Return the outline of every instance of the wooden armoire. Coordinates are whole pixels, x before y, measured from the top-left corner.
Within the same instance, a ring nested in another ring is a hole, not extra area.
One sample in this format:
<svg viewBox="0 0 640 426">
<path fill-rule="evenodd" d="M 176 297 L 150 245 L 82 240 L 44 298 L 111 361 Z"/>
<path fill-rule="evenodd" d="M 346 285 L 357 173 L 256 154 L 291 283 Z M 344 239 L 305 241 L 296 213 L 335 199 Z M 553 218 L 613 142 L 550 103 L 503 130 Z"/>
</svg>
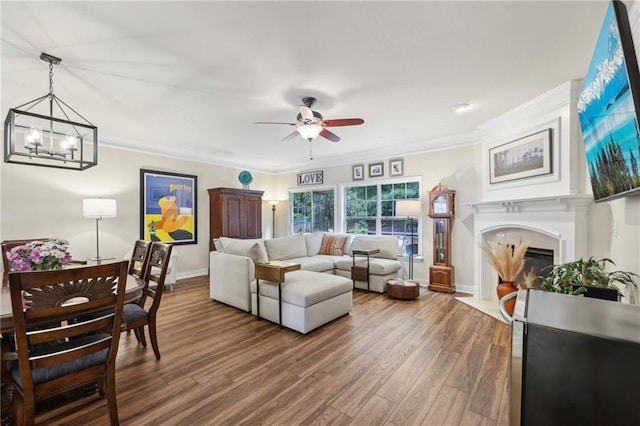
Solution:
<svg viewBox="0 0 640 426">
<path fill-rule="evenodd" d="M 210 236 L 209 241 L 210 251 L 214 251 L 213 239 L 220 237 L 225 237 L 245 239 L 255 239 L 262 238 L 262 199 L 263 191 L 250 190 L 231 188 L 213 188 L 208 189 L 210 201 Z"/>
</svg>

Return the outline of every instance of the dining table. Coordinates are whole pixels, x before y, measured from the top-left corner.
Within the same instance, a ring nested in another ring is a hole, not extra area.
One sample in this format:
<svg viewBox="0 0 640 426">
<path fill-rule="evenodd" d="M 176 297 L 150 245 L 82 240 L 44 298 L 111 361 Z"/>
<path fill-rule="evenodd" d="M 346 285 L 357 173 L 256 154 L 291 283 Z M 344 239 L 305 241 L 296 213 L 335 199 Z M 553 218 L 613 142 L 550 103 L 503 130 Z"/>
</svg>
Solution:
<svg viewBox="0 0 640 426">
<path fill-rule="evenodd" d="M 0 333 L 10 333 L 14 331 L 14 323 L 10 291 L 10 287 L 0 287 Z M 144 287 L 144 282 L 131 275 L 127 275 L 127 281 L 125 289 L 125 297 L 124 304 L 136 301 L 140 296 Z"/>
</svg>

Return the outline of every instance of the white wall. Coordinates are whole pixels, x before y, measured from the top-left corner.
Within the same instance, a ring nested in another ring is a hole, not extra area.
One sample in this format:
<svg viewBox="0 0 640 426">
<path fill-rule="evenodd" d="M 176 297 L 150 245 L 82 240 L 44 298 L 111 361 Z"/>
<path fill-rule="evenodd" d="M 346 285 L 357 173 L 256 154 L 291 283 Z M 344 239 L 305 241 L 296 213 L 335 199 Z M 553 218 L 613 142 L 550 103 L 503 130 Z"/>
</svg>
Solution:
<svg viewBox="0 0 640 426">
<path fill-rule="evenodd" d="M 423 220 L 422 237 L 423 245 L 422 249 L 424 261 L 414 263 L 414 278 L 427 283 L 428 268 L 432 263 L 432 221 L 427 215 L 428 192 L 440 182 L 452 189 L 456 190 L 456 216 L 453 223 L 452 262 L 455 268 L 455 281 L 460 290 L 465 289 L 470 290 L 473 280 L 473 222 L 472 209 L 464 205 L 478 199 L 480 195 L 480 170 L 478 160 L 480 153 L 479 144 L 454 149 L 404 156 L 404 177 L 418 177 L 422 182 Z M 339 199 L 340 184 L 351 183 L 351 165 L 323 168 L 324 183 L 316 187 L 333 187 Z M 297 188 L 296 173 L 277 175 L 275 182 L 283 198 L 287 197 L 288 190 Z M 281 202 L 278 206 L 277 224 L 278 236 L 287 235 L 287 204 Z M 372 162 L 385 161 L 385 177 L 372 179 L 371 182 L 378 183 L 388 177 L 388 159 L 382 159 Z M 338 212 L 342 208 L 338 200 Z M 360 163 L 357 159 L 353 164 Z M 305 186 L 306 189 L 314 186 Z"/>
<path fill-rule="evenodd" d="M 198 214 L 197 231 L 198 245 L 176 245 L 179 252 L 178 277 L 207 274 L 208 266 L 209 212 L 209 199 L 207 189 L 214 187 L 242 187 L 236 178 L 241 170 L 215 166 L 148 154 L 100 147 L 98 165 L 83 172 L 12 164 L 3 164 L 0 169 L 1 218 L 0 235 L 5 239 L 59 237 L 69 241 L 72 255 L 79 259 L 95 256 L 95 220 L 82 217 L 82 199 L 95 197 L 116 198 L 118 213 L 117 218 L 101 220 L 100 225 L 100 256 L 121 258 L 139 237 L 140 205 L 140 169 L 148 169 L 198 175 L 197 210 Z M 254 180 L 250 189 L 264 190 L 273 186 L 273 176 L 254 172 Z M 271 212 L 268 208 L 263 207 L 263 221 L 265 232 L 271 234 Z"/>
</svg>

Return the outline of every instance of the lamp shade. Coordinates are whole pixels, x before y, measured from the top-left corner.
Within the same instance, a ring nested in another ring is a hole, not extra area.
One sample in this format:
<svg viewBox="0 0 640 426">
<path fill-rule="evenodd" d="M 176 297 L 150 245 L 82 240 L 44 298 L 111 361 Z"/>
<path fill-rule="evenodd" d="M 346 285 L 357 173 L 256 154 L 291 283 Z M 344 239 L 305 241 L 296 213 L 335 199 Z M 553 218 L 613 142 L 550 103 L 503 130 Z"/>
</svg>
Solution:
<svg viewBox="0 0 640 426">
<path fill-rule="evenodd" d="M 396 212 L 395 216 L 419 217 L 421 213 L 421 204 L 419 200 L 397 200 L 395 206 Z"/>
<path fill-rule="evenodd" d="M 100 199 L 83 199 L 83 216 L 87 218 L 103 218 L 116 217 L 117 210 L 116 199 Z"/>
</svg>

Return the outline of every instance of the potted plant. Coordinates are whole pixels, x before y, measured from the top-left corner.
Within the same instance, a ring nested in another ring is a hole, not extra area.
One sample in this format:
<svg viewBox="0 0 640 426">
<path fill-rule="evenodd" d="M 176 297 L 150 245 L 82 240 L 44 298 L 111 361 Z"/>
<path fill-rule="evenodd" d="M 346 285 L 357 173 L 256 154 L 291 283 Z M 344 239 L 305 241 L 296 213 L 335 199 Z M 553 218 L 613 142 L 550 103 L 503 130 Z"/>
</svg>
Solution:
<svg viewBox="0 0 640 426">
<path fill-rule="evenodd" d="M 518 290 L 514 282 L 524 267 L 524 258 L 529 244 L 520 241 L 514 244 L 500 243 L 494 241 L 490 241 L 481 245 L 482 250 L 486 253 L 487 258 L 498 274 L 501 280 L 497 287 L 498 300 L 509 294 Z M 515 304 L 515 299 L 506 303 L 505 307 L 510 316 L 513 312 Z"/>
<path fill-rule="evenodd" d="M 618 285 L 623 286 L 631 304 L 638 304 L 637 285 L 633 278 L 639 276 L 631 272 L 619 271 L 607 271 L 607 265 L 616 265 L 613 261 L 607 258 L 597 260 L 591 257 L 587 260 L 581 259 L 563 264 L 553 265 L 542 270 L 543 274 L 540 278 L 540 286 L 543 290 L 568 294 L 579 295 L 584 294 L 589 296 L 613 300 L 618 300 L 619 293 Z M 613 295 L 606 294 L 611 291 Z"/>
</svg>

